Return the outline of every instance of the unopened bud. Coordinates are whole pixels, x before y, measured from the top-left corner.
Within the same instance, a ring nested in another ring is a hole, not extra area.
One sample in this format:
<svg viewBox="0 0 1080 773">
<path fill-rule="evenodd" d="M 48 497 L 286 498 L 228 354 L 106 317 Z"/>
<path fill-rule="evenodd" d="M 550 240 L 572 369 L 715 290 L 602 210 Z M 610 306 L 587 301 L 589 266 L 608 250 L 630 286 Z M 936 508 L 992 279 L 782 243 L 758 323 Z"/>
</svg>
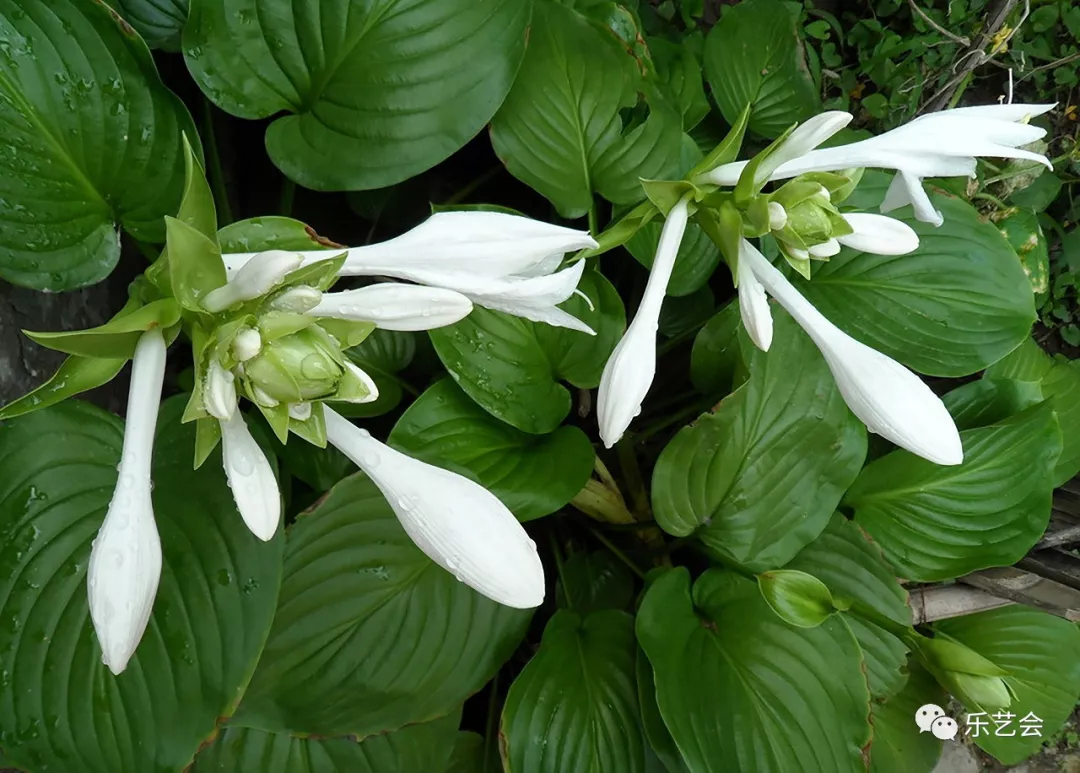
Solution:
<svg viewBox="0 0 1080 773">
<path fill-rule="evenodd" d="M 237 333 L 233 341 L 232 347 L 235 358 L 240 362 L 245 362 L 255 357 L 260 353 L 262 346 L 261 334 L 257 330 L 250 328 L 245 328 Z"/>
<path fill-rule="evenodd" d="M 825 259 L 833 256 L 839 253 L 842 245 L 835 239 L 831 238 L 823 242 L 808 247 L 808 252 L 810 256 L 821 259 Z"/>
<path fill-rule="evenodd" d="M 344 371 L 339 363 L 341 355 L 334 347 L 332 340 L 315 325 L 273 341 L 264 347 L 259 355 L 245 364 L 245 372 L 248 379 L 277 401 L 288 403 L 296 403 L 326 396 L 335 392 Z"/>
<path fill-rule="evenodd" d="M 256 255 L 244 264 L 226 284 L 208 293 L 203 301 L 203 307 L 214 314 L 234 305 L 263 296 L 281 283 L 287 275 L 301 266 L 303 261 L 300 255 L 279 250 L 272 250 Z"/>
<path fill-rule="evenodd" d="M 787 213 L 784 207 L 778 202 L 772 201 L 768 203 L 769 224 L 770 230 L 778 231 L 784 228 L 788 221 Z"/>
<path fill-rule="evenodd" d="M 237 406 L 237 395 L 235 387 L 233 374 L 223 368 L 217 361 L 213 360 L 209 365 L 203 389 L 203 403 L 206 410 L 212 417 L 221 420 L 227 420 L 231 417 Z"/>
<path fill-rule="evenodd" d="M 309 401 L 304 403 L 293 403 L 288 405 L 288 413 L 290 418 L 302 422 L 309 420 L 312 414 L 312 407 Z"/>
</svg>

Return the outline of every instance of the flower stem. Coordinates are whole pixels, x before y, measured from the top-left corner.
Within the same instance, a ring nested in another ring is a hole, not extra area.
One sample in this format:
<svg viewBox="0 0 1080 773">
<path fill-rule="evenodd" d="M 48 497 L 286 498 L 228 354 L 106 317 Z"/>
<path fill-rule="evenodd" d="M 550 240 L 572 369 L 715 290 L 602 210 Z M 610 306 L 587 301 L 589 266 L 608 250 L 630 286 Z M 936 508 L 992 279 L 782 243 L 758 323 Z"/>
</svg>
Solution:
<svg viewBox="0 0 1080 773">
<path fill-rule="evenodd" d="M 233 214 L 224 175 L 220 152 L 214 127 L 212 106 L 208 99 L 203 97 L 203 133 L 205 137 L 209 183 L 214 196 L 219 222 L 219 228 L 231 224 L 233 220 Z"/>
<path fill-rule="evenodd" d="M 588 215 L 588 221 L 590 234 L 591 234 L 595 237 L 599 232 L 597 204 L 596 206 L 595 196 L 592 200 Z"/>
<path fill-rule="evenodd" d="M 633 446 L 633 441 L 630 436 L 626 436 L 616 443 L 616 450 L 625 483 L 632 502 L 632 511 L 637 520 L 651 520 L 648 495 L 645 488 L 641 471 Z"/>
<path fill-rule="evenodd" d="M 646 575 L 642 570 L 605 536 L 596 529 L 590 526 L 589 531 L 600 543 L 610 551 L 634 573 L 635 575 L 644 580 Z"/>
<path fill-rule="evenodd" d="M 503 168 L 501 164 L 493 166 L 475 178 L 457 191 L 444 202 L 442 206 L 453 206 L 462 202 L 478 189 L 496 176 Z"/>
<path fill-rule="evenodd" d="M 563 594 L 569 603 L 570 597 L 570 590 L 566 580 L 564 569 L 564 561 L 561 549 L 556 536 L 554 524 L 548 531 L 549 541 L 556 566 L 557 576 L 563 590 Z"/>
</svg>

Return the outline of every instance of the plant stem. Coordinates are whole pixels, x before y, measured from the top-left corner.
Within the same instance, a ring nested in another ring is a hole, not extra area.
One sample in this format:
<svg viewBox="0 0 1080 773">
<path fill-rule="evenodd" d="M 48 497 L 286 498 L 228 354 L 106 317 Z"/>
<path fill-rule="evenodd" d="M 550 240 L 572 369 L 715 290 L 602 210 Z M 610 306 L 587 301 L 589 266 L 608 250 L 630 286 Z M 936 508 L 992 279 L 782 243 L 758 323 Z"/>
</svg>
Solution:
<svg viewBox="0 0 1080 773">
<path fill-rule="evenodd" d="M 589 232 L 595 237 L 599 234 L 598 215 L 597 207 L 595 197 L 593 197 L 588 214 Z"/>
<path fill-rule="evenodd" d="M 286 177 L 282 187 L 280 205 L 279 209 L 281 215 L 287 217 L 291 217 L 296 188 L 296 183 Z"/>
<path fill-rule="evenodd" d="M 203 101 L 203 133 L 205 137 L 206 150 L 209 169 L 209 183 L 214 196 L 219 222 L 219 228 L 231 224 L 233 220 L 233 214 L 226 184 L 215 130 L 211 103 L 204 96 Z"/>
<path fill-rule="evenodd" d="M 637 576 L 642 579 L 645 579 L 645 573 L 617 547 L 601 533 L 596 529 L 590 526 L 589 531 L 601 544 L 609 550 L 633 572 Z"/>
<path fill-rule="evenodd" d="M 499 174 L 503 168 L 501 164 L 493 166 L 465 185 L 444 202 L 442 206 L 452 206 L 460 203 L 482 186 Z"/>
<path fill-rule="evenodd" d="M 644 440 L 674 424 L 682 423 L 706 411 L 715 401 L 710 397 L 707 401 L 699 401 L 672 415 L 650 425 L 643 429 L 638 431 L 637 436 L 638 440 Z"/>
<path fill-rule="evenodd" d="M 564 570 L 564 561 L 555 531 L 554 524 L 548 531 L 549 541 L 556 566 L 557 576 L 563 590 L 563 594 L 569 604 L 571 596 L 570 589 L 566 581 Z"/>
<path fill-rule="evenodd" d="M 632 510 L 635 517 L 639 520 L 650 520 L 648 496 L 644 484 L 641 471 L 634 451 L 632 438 L 624 437 L 616 445 L 616 451 L 628 492 L 632 501 Z"/>
<path fill-rule="evenodd" d="M 971 197 L 974 199 L 979 199 L 988 201 L 1003 210 L 1009 209 L 1009 205 L 1005 204 L 1002 200 L 992 195 L 985 192 L 978 192 Z"/>
</svg>

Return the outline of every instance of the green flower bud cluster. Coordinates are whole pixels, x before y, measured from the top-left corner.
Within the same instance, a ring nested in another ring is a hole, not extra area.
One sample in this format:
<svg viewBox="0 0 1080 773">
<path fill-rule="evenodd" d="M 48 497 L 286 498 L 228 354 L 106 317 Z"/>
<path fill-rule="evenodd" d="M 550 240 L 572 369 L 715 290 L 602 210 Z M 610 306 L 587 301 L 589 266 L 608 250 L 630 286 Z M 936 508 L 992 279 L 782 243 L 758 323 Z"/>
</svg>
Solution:
<svg viewBox="0 0 1080 773">
<path fill-rule="evenodd" d="M 939 635 L 932 639 L 919 636 L 910 642 L 925 666 L 936 678 L 938 682 L 970 709 L 989 712 L 1010 707 L 1012 694 L 1004 678 L 1009 673 L 961 643 Z"/>
</svg>

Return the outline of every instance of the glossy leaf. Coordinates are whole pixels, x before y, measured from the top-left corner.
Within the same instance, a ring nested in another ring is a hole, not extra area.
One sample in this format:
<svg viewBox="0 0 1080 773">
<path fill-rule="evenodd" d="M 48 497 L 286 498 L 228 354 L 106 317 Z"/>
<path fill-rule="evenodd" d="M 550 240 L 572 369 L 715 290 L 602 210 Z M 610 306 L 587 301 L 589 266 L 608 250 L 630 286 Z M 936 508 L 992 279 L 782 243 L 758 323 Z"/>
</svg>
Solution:
<svg viewBox="0 0 1080 773">
<path fill-rule="evenodd" d="M 781 569 L 762 573 L 757 576 L 759 590 L 772 610 L 785 622 L 796 627 L 811 628 L 821 625 L 831 615 L 836 611 L 834 600 L 828 587 L 814 576 L 797 570 Z"/>
<path fill-rule="evenodd" d="M 806 64 L 805 55 L 794 16 L 780 0 L 750 0 L 728 9 L 706 37 L 704 60 L 705 71 L 714 97 L 725 119 L 733 125 L 746 106 L 751 106 L 749 130 L 769 138 L 775 138 L 795 122 L 805 120 L 820 110 L 820 100 Z"/>
<path fill-rule="evenodd" d="M 521 641 L 531 614 L 504 607 L 479 595 L 433 563 L 415 547 L 374 485 L 359 472 L 338 484 L 315 507 L 299 518 L 289 533 L 283 582 L 273 629 L 235 723 L 267 730 L 359 736 L 395 730 L 409 723 L 429 721 L 454 709 L 487 681 Z"/>
<path fill-rule="evenodd" d="M 116 265 L 120 254 L 119 228 L 148 243 L 164 241 L 163 216 L 176 211 L 184 181 L 182 134 L 197 138 L 191 119 L 181 102 L 162 84 L 148 49 L 134 31 L 103 3 L 74 0 L 3 0 L 0 4 L 0 22 L 5 38 L 0 66 L 0 132 L 6 139 L 0 151 L 0 278 L 33 289 L 60 291 L 92 284 L 106 277 Z"/>
<path fill-rule="evenodd" d="M 656 580 L 645 595 L 637 621 L 637 635 L 655 671 L 656 693 L 661 713 L 690 770 L 702 773 L 763 773 L 799 771 L 810 773 L 845 773 L 865 770 L 861 749 L 870 739 L 870 697 L 861 669 L 861 655 L 854 638 L 841 619 L 834 617 L 816 628 L 796 628 L 785 623 L 772 612 L 753 582 L 723 570 L 709 569 L 691 588 L 688 570 L 679 567 Z"/>
<path fill-rule="evenodd" d="M 219 230 L 218 239 L 223 254 L 250 252 L 259 252 L 275 249 L 296 251 L 327 250 L 345 247 L 317 234 L 311 227 L 291 218 L 271 216 L 248 219 L 231 224 Z"/>
<path fill-rule="evenodd" d="M 949 579 L 987 567 L 1011 565 L 1021 558 L 1042 535 L 1050 518 L 1053 470 L 1061 445 L 1061 435 L 1049 403 L 1045 402 L 994 425 L 960 432 L 966 458 L 958 466 L 939 466 L 900 449 L 866 466 L 845 496 L 845 505 L 855 510 L 855 520 L 873 538 L 900 576 L 912 581 L 929 582 Z"/>
<path fill-rule="evenodd" d="M 1049 258 L 1047 240 L 1035 212 L 1029 209 L 1020 209 L 998 222 L 998 228 L 1014 250 L 1029 281 L 1033 293 L 1039 295 L 1047 292 L 1049 287 Z M 1053 176 L 1041 175 L 1039 179 Z"/>
<path fill-rule="evenodd" d="M 935 194 L 930 197 L 946 220 L 940 228 L 916 221 L 909 207 L 890 214 L 911 226 L 920 237 L 920 248 L 910 255 L 883 256 L 846 250 L 815 267 L 812 282 L 797 282 L 807 298 L 833 322 L 860 341 L 895 358 L 916 371 L 930 375 L 956 377 L 972 374 L 999 360 L 1027 338 L 1035 315 L 1030 285 L 1011 247 L 994 227 L 982 222 L 973 208 L 961 200 Z"/>
<path fill-rule="evenodd" d="M 135 28 L 151 48 L 160 48 L 170 51 L 179 51 L 180 35 L 187 19 L 189 0 L 117 0 L 116 8 L 128 23 Z"/>
<path fill-rule="evenodd" d="M 595 388 L 599 383 L 604 365 L 625 329 L 625 313 L 621 299 L 612 285 L 596 271 L 588 271 L 583 276 L 578 289 L 592 301 L 593 309 L 579 296 L 573 296 L 558 307 L 582 320 L 596 331 L 596 336 L 533 322 L 477 306 L 464 321 L 428 332 L 433 344 L 444 365 L 465 393 L 495 417 L 527 433 L 542 434 L 554 431 L 568 414 L 571 406 L 570 392 L 559 382 L 566 381 L 579 388 Z"/>
<path fill-rule="evenodd" d="M 531 2 L 519 0 L 391 0 L 377 4 L 362 0 L 317 0 L 297 5 L 288 0 L 193 0 L 182 43 L 188 68 L 206 95 L 222 109 L 241 118 L 260 119 L 287 112 L 267 129 L 266 146 L 272 160 L 290 179 L 316 190 L 360 190 L 391 186 L 436 165 L 464 145 L 488 122 L 507 94 L 524 53 Z"/>
<path fill-rule="evenodd" d="M 566 560 L 559 574 L 559 582 L 557 586 L 558 606 L 583 615 L 606 609 L 625 610 L 629 608 L 634 596 L 633 577 L 628 568 L 608 550 L 591 552 L 576 552 Z"/>
<path fill-rule="evenodd" d="M 281 571 L 282 537 L 263 544 L 250 533 L 237 513 L 219 461 L 191 470 L 194 427 L 179 423 L 183 399 L 167 402 L 162 410 L 154 462 L 154 507 L 163 550 L 163 571 L 151 621 L 131 663 L 118 678 L 101 663 L 101 653 L 91 627 L 86 596 L 86 569 L 91 547 L 115 486 L 123 425 L 116 418 L 86 404 L 72 401 L 0 426 L 0 461 L 6 473 L 0 481 L 0 529 L 5 533 L 2 563 L 11 569 L 1 582 L 4 620 L 0 669 L 0 725 L 4 728 L 2 741 L 8 763 L 30 770 L 74 770 L 103 773 L 132 770 L 169 773 L 186 768 L 200 746 L 216 733 L 218 721 L 232 713 L 251 675 L 271 624 Z"/>
<path fill-rule="evenodd" d="M 452 379 L 443 379 L 424 392 L 402 415 L 388 438 L 390 444 L 416 458 L 451 469 L 464 468 L 493 493 L 521 520 L 526 521 L 555 512 L 568 503 L 584 486 L 592 472 L 595 455 L 588 437 L 577 427 L 560 427 L 553 434 L 542 436 L 530 435 L 500 421 L 482 409 L 456 386 Z"/>
<path fill-rule="evenodd" d="M 24 331 L 26 335 L 37 343 L 50 349 L 84 357 L 92 357 L 112 359 L 128 359 L 133 355 L 139 338 L 145 331 L 156 328 L 164 330 L 179 322 L 181 309 L 174 299 L 166 298 L 146 305 L 127 313 L 119 314 L 102 326 L 82 331 L 60 332 L 36 332 Z"/>
<path fill-rule="evenodd" d="M 713 316 L 695 337 L 691 354 L 690 377 L 695 388 L 705 394 L 725 394 L 731 390 L 737 371 L 741 364 L 742 357 L 739 341 L 739 332 L 742 324 L 737 300 L 733 300 Z"/>
<path fill-rule="evenodd" d="M 14 418 L 62 402 L 68 398 L 106 384 L 116 377 L 128 360 L 124 358 L 110 359 L 72 356 L 67 358 L 54 375 L 41 385 L 27 394 L 4 405 L 0 410 L 0 421 Z"/>
<path fill-rule="evenodd" d="M 637 63 L 614 38 L 574 10 L 551 0 L 536 0 L 527 53 L 512 89 L 491 123 L 491 139 L 496 153 L 512 174 L 548 198 L 566 219 L 581 217 L 590 210 L 595 193 L 617 204 L 633 204 L 644 198 L 638 179 L 670 179 L 678 176 L 682 137 L 682 121 L 678 110 L 645 84 Z M 645 121 L 624 119 L 622 112 L 647 107 Z"/>
<path fill-rule="evenodd" d="M 942 399 L 959 429 L 969 429 L 986 426 L 1002 421 L 1041 402 L 1045 399 L 1038 381 L 1023 381 L 1007 378 L 984 378 L 960 386 L 944 395 Z"/>
<path fill-rule="evenodd" d="M 633 617 L 622 611 L 606 610 L 583 617 L 568 611 L 558 611 L 546 626 L 539 650 L 511 686 L 502 714 L 500 734 L 504 741 L 504 756 L 508 773 L 591 773 L 599 770 L 638 773 L 645 772 L 646 744 L 642 728 L 635 678 L 636 647 Z"/>
<path fill-rule="evenodd" d="M 930 732 L 919 732 L 912 721 L 918 710 L 927 703 L 945 707 L 947 696 L 926 670 L 913 662 L 910 675 L 902 690 L 883 703 L 875 702 L 872 709 L 873 736 L 869 751 L 871 773 L 926 773 L 933 770 L 941 754 L 943 743 Z"/>
<path fill-rule="evenodd" d="M 636 668 L 639 702 L 645 734 L 654 753 L 668 773 L 688 773 L 688 769 L 670 732 L 665 724 L 657 702 L 655 682 L 653 668 L 644 652 L 639 645 L 636 661 Z"/>
<path fill-rule="evenodd" d="M 689 46 L 683 45 L 661 38 L 651 37 L 647 42 L 655 64 L 658 76 L 664 84 L 672 102 L 678 107 L 682 115 L 682 126 L 684 131 L 689 131 L 699 124 L 709 112 L 710 106 L 705 95 L 701 64 Z"/>
<path fill-rule="evenodd" d="M 844 491 L 858 473 L 866 454 L 866 434 L 861 424 L 850 414 L 819 351 L 797 324 L 777 307 L 773 307 L 776 325 L 773 346 L 768 354 L 752 348 L 748 381 L 697 422 L 681 430 L 661 453 L 653 474 L 652 500 L 658 526 L 674 536 L 694 536 L 709 550 L 756 573 L 783 566 L 825 528 Z"/>
</svg>

